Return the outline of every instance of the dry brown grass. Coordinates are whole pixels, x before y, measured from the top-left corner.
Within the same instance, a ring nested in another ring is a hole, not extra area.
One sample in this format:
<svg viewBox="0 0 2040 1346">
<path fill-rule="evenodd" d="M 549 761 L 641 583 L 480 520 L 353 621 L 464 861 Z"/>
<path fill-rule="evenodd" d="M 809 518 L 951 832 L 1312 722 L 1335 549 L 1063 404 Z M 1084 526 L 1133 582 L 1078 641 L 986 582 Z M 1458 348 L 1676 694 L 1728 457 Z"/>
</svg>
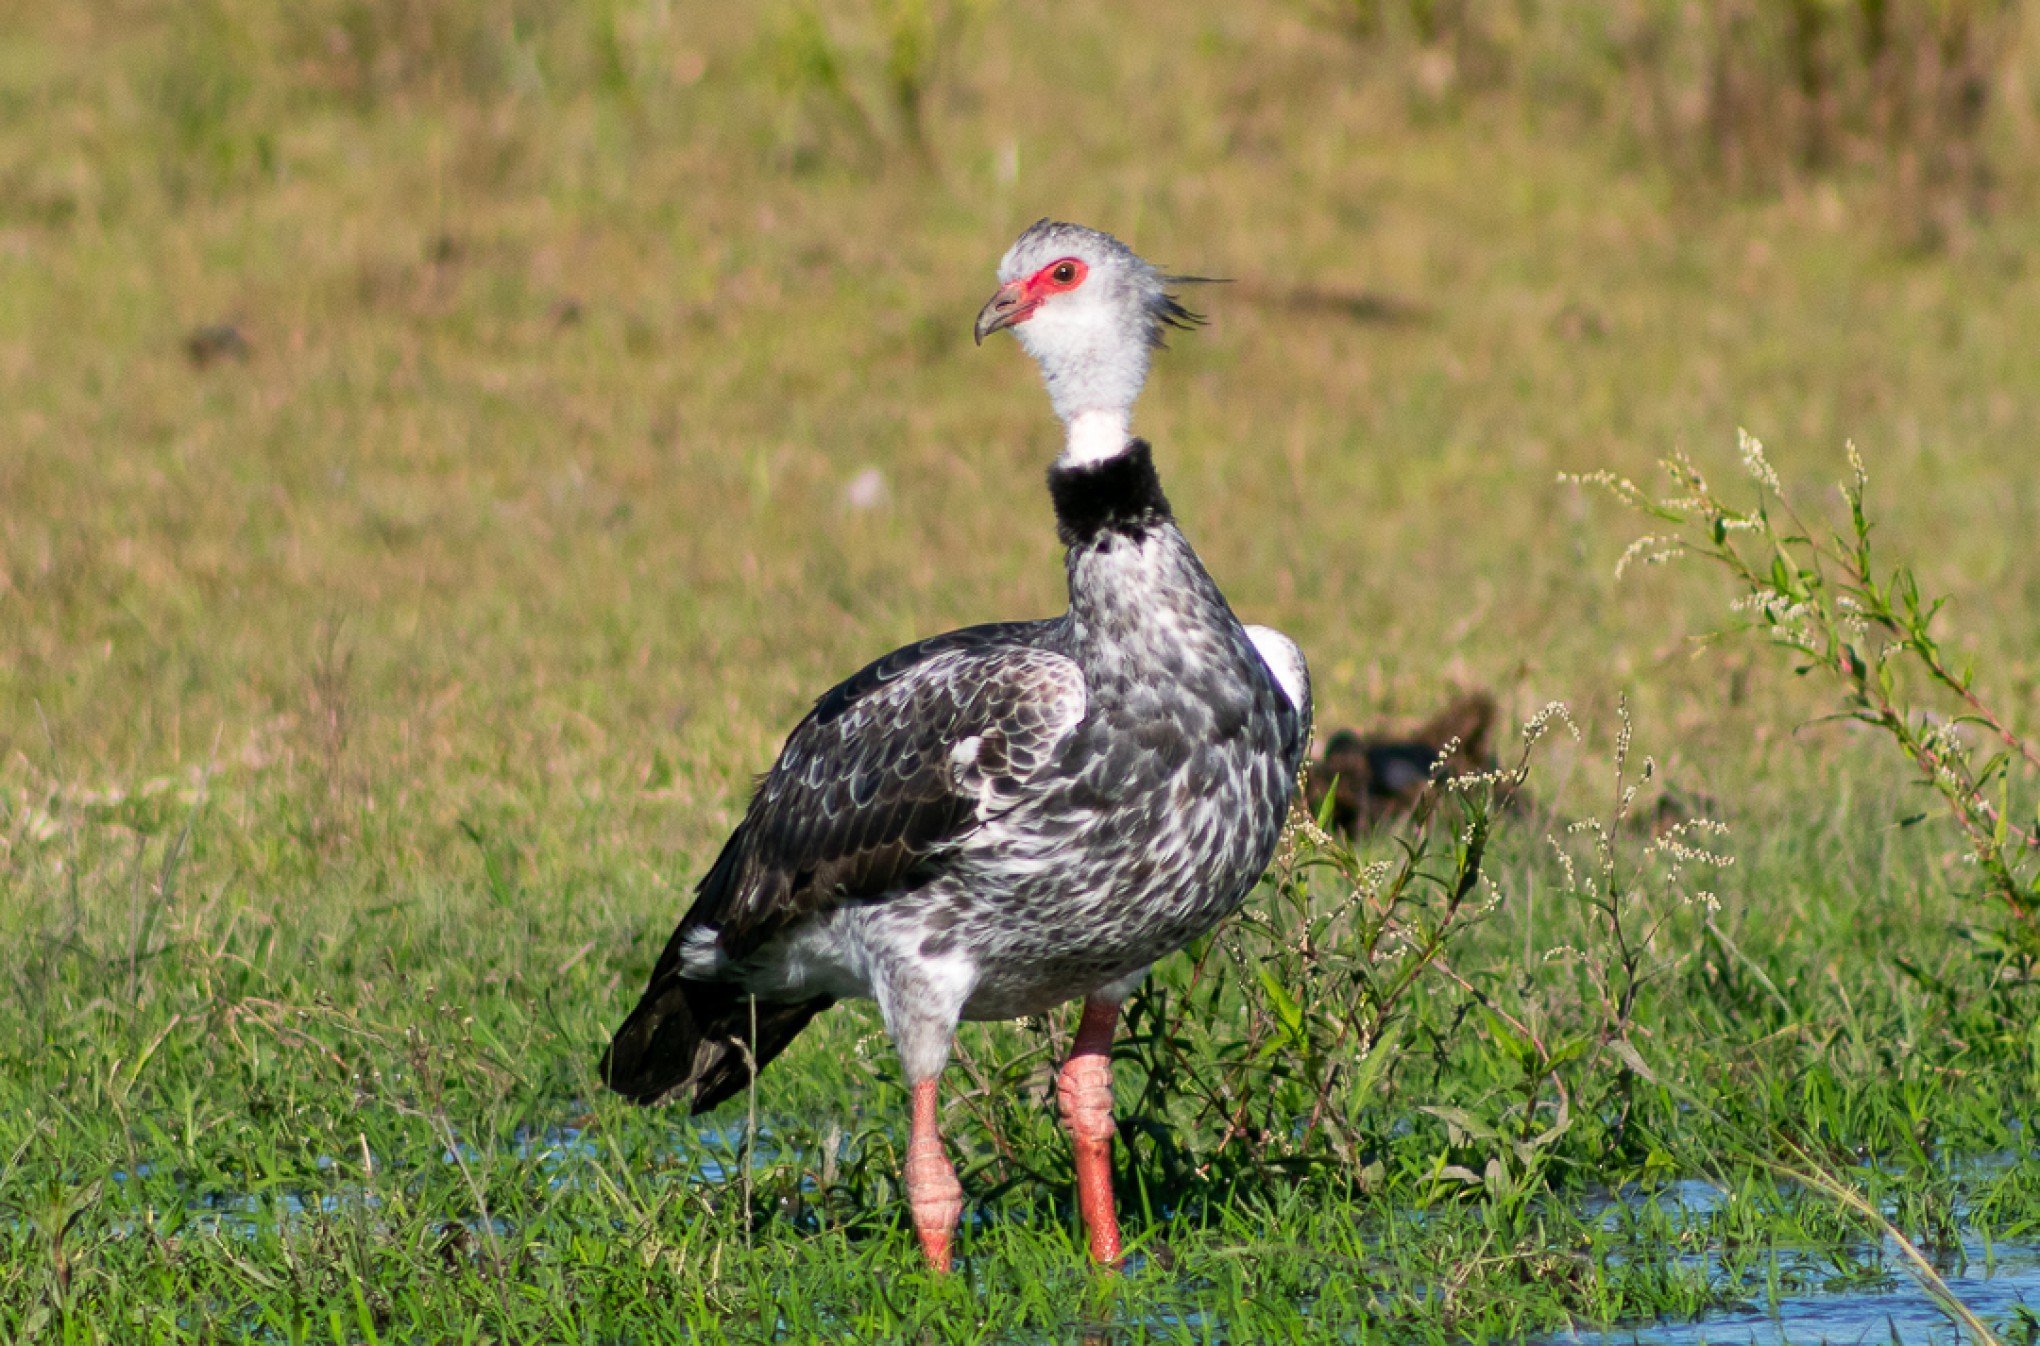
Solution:
<svg viewBox="0 0 2040 1346">
<path fill-rule="evenodd" d="M 1519 710 L 1564 694 L 1589 717 L 1634 685 L 1643 722 L 1675 725 L 1698 772 L 1763 772 L 1779 712 L 1735 706 L 1716 668 L 1686 662 L 1677 591 L 1643 604 L 1607 589 L 1625 525 L 1550 483 L 1560 467 L 1639 469 L 1671 444 L 1726 451 L 1742 422 L 1825 476 L 1852 435 L 1893 484 L 1890 524 L 2030 686 L 2036 495 L 2007 471 L 2040 432 L 2030 225 L 2008 209 L 1959 256 L 1909 260 L 1874 226 L 1875 194 L 1841 182 L 1770 201 L 1693 203 L 1584 123 L 1525 120 L 1503 101 L 1419 117 L 1310 14 L 1283 6 L 1103 16 L 1077 6 L 954 18 L 923 99 L 927 163 L 849 143 L 829 100 L 786 96 L 784 24 L 625 5 L 538 22 L 507 9 L 420 35 L 411 8 L 334 8 L 404 57 L 367 56 L 321 27 L 222 2 L 198 8 L 52 10 L 18 22 L 0 157 L 0 389 L 10 450 L 0 458 L 0 748 L 14 782 L 140 778 L 206 763 L 327 780 L 305 680 L 319 630 L 340 626 L 351 649 L 346 756 L 359 788 L 425 850 L 478 808 L 542 817 L 595 800 L 627 835 L 692 852 L 715 834 L 808 695 L 885 646 L 956 622 L 1055 610 L 1062 580 L 1037 481 L 1055 437 L 1030 369 L 1010 349 L 971 350 L 965 331 L 1003 243 L 1042 212 L 1108 225 L 1165 262 L 1243 281 L 1209 297 L 1214 324 L 1164 358 L 1141 413 L 1190 531 L 1242 610 L 1303 640 L 1333 719 L 1420 710 L 1446 673 L 1497 685 Z M 841 18 L 845 87 L 875 97 L 888 19 Z M 225 319 L 246 336 L 250 358 L 193 369 L 182 348 L 191 329 Z M 880 509 L 847 508 L 844 484 L 873 467 L 891 487 Z"/>
</svg>

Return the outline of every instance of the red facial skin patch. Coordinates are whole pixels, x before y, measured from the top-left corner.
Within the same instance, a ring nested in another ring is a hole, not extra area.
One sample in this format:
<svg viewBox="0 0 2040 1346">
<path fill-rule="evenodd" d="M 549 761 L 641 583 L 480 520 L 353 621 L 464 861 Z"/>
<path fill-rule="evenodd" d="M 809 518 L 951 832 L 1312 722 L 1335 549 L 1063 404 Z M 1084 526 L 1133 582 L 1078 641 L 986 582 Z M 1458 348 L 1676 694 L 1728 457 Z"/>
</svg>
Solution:
<svg viewBox="0 0 2040 1346">
<path fill-rule="evenodd" d="M 1053 294 L 1074 289 L 1081 285 L 1089 274 L 1087 264 L 1075 258 L 1064 258 L 1042 268 L 1023 284 L 1023 292 L 1029 300 L 1037 303 Z"/>
<path fill-rule="evenodd" d="M 1016 325 L 1027 320 L 1038 306 L 1054 294 L 1072 290 L 1083 284 L 1088 275 L 1088 265 L 1077 258 L 1064 258 L 1045 266 L 1026 279 L 1012 283 L 1008 288 L 1019 300 L 1019 309 L 1009 325 Z"/>
</svg>

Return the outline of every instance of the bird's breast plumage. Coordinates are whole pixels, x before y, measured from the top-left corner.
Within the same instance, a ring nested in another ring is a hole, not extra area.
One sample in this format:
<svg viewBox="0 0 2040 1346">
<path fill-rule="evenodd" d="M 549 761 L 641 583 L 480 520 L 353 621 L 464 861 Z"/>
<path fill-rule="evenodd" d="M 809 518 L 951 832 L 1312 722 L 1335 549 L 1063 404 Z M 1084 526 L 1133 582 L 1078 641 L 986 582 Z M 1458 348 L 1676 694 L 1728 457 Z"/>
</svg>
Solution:
<svg viewBox="0 0 2040 1346">
<path fill-rule="evenodd" d="M 759 847 L 779 845 L 754 892 L 776 916 L 731 901 L 725 909 L 773 937 L 738 941 L 744 981 L 762 995 L 880 995 L 891 968 L 962 968 L 973 984 L 964 1015 L 992 1019 L 1039 1011 L 1127 976 L 1206 932 L 1244 900 L 1272 857 L 1286 820 L 1308 727 L 1175 523 L 1143 444 L 1119 458 L 1050 476 L 1068 559 L 1071 610 L 1053 621 L 974 629 L 888 655 L 825 696 L 793 738 L 752 806 Z M 820 867 L 798 854 L 819 809 L 840 840 Z M 872 793 L 891 811 L 861 802 Z"/>
<path fill-rule="evenodd" d="M 1086 711 L 1006 815 L 983 828 L 960 848 L 953 887 L 909 902 L 885 918 L 911 924 L 920 905 L 929 919 L 918 953 L 934 959 L 962 953 L 976 965 L 979 981 L 966 1015 L 993 1018 L 1040 1010 L 1138 970 L 1209 930 L 1245 898 L 1273 855 L 1288 813 L 1306 732 L 1290 699 L 1174 523 L 1143 447 L 1082 481 L 1050 479 L 1069 552 L 1071 610 L 1043 633 L 1084 675 Z"/>
<path fill-rule="evenodd" d="M 966 1012 L 976 1018 L 1035 1011 L 1138 970 L 1207 931 L 1242 902 L 1274 854 L 1288 811 L 1297 765 L 1289 704 L 1209 581 L 1181 572 L 1147 604 L 1116 604 L 1073 614 L 1064 632 L 1087 682 L 1087 716 L 1061 744 L 1030 798 L 961 858 L 970 886 L 1002 896 L 970 927 L 953 926 L 932 941 L 935 954 L 961 944 L 980 967 L 980 985 Z M 1201 573 L 1193 553 L 1171 525 L 1102 564 Z"/>
</svg>

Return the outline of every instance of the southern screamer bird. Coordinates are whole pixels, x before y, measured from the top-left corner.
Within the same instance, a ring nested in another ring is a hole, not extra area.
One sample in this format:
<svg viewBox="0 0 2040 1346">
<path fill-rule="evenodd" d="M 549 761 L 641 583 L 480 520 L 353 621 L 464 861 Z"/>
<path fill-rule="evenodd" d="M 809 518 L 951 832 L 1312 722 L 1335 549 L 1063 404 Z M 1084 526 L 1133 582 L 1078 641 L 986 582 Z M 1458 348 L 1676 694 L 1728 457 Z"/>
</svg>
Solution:
<svg viewBox="0 0 2040 1346">
<path fill-rule="evenodd" d="M 1122 1251 L 1111 1189 L 1111 1043 L 1121 1004 L 1155 961 L 1200 936 L 1241 904 L 1270 862 L 1286 820 L 1309 735 L 1311 687 L 1297 645 L 1270 629 L 1242 626 L 1171 515 L 1147 443 L 1130 435 L 1130 414 L 1166 330 L 1199 323 L 1168 291 L 1173 282 L 1108 234 L 1046 219 L 1024 231 L 998 265 L 999 289 L 976 318 L 976 340 L 1009 328 L 1038 363 L 1067 440 L 1047 479 L 1067 563 L 1069 610 L 1058 618 L 967 627 L 891 652 L 823 695 L 793 731 L 707 875 L 601 1065 L 607 1085 L 642 1103 L 679 1097 L 699 1114 L 737 1093 L 818 1013 L 844 998 L 875 999 L 912 1091 L 911 1128 L 904 1178 L 919 1243 L 932 1267 L 946 1269 L 963 1195 L 938 1133 L 937 1087 L 959 1022 L 1028 1016 L 1083 997 L 1080 1027 L 1057 1082 L 1093 1258 L 1114 1265 Z"/>
</svg>

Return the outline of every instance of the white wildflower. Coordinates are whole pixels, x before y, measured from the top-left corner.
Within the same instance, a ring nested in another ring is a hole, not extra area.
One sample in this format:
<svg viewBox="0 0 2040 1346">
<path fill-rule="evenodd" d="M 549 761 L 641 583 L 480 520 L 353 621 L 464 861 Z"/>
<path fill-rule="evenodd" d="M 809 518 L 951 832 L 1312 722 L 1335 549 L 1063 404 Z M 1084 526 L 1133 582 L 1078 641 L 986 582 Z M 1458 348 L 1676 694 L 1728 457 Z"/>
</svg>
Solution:
<svg viewBox="0 0 2040 1346">
<path fill-rule="evenodd" d="M 1573 720 L 1565 703 L 1560 701 L 1551 701 L 1540 710 L 1525 724 L 1522 734 L 1527 744 L 1534 744 L 1542 738 L 1551 722 L 1556 721 L 1563 724 L 1575 741 L 1581 741 L 1581 734 Z"/>
<path fill-rule="evenodd" d="M 1744 429 L 1738 429 L 1740 451 L 1745 469 L 1752 479 L 1775 494 L 1782 493 L 1782 487 L 1775 471 L 1767 460 L 1762 443 Z"/>
</svg>

